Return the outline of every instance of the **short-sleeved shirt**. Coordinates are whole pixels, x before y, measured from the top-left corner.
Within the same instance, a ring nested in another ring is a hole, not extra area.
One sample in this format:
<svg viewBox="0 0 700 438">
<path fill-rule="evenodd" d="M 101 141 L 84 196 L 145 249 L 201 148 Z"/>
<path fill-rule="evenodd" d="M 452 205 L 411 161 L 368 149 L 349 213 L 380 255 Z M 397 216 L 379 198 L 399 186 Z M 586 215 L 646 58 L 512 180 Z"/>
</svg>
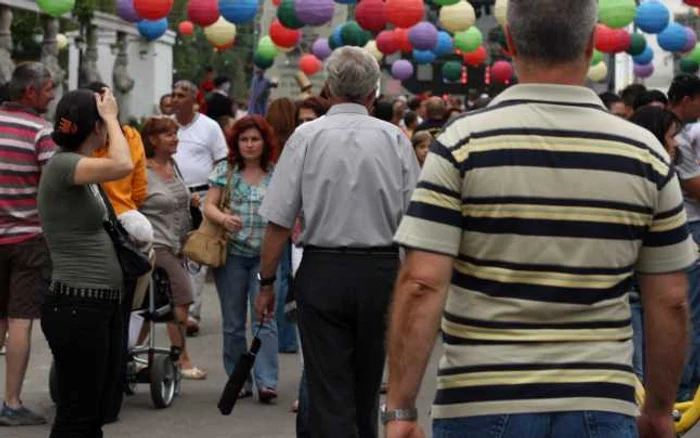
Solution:
<svg viewBox="0 0 700 438">
<path fill-rule="evenodd" d="M 297 244 L 324 247 L 371 247 L 392 245 L 394 234 L 410 200 L 420 169 L 409 140 L 396 126 L 369 116 L 365 107 L 355 104 L 334 105 L 327 115 L 299 127 L 287 142 L 275 171 L 270 188 L 259 213 L 273 223 L 291 229 L 301 212 L 302 230 Z"/>
<path fill-rule="evenodd" d="M 700 176 L 700 155 L 697 148 L 700 147 L 700 124 L 697 123 L 685 125 L 682 130 L 676 137 L 681 158 L 680 162 L 676 164 L 676 170 L 681 181 L 691 180 Z M 696 199 L 687 191 L 683 190 L 685 206 L 689 222 L 693 222 L 700 221 L 700 202 Z"/>
<path fill-rule="evenodd" d="M 408 211 L 396 235 L 396 241 L 408 247 L 449 255 L 456 260 L 442 322 L 444 353 L 439 366 L 437 392 L 432 413 L 437 418 L 524 413 L 591 410 L 636 415 L 635 378 L 631 364 L 632 326 L 627 292 L 634 272 L 655 274 L 680 271 L 691 265 L 697 256 L 687 231 L 680 187 L 667 154 L 653 134 L 607 112 L 594 92 L 582 87 L 528 84 L 515 86 L 500 94 L 487 109 L 471 113 L 450 123 L 432 146 Z"/>
<path fill-rule="evenodd" d="M 37 192 L 42 168 L 55 151 L 56 147 L 51 138 L 51 128 L 49 123 L 45 120 L 32 108 L 13 103 L 5 103 L 0 108 L 0 245 L 19 243 L 31 239 L 42 232 L 37 206 Z"/>
<path fill-rule="evenodd" d="M 188 187 L 207 186 L 208 178 L 216 163 L 227 156 L 228 150 L 225 138 L 222 129 L 215 121 L 203 114 L 197 113 L 193 122 L 186 126 L 180 126 L 178 133 L 178 149 L 174 157 Z"/>
<path fill-rule="evenodd" d="M 139 210 L 149 219 L 153 227 L 154 235 L 153 247 L 167 249 L 175 254 L 179 254 L 183 242 L 190 227 L 190 194 L 184 182 L 177 173 L 174 177 L 166 181 L 153 168 L 147 168 L 148 186 L 148 197 Z"/>
<path fill-rule="evenodd" d="M 272 167 L 258 185 L 250 185 L 243 178 L 237 166 L 233 170 L 231 182 L 230 210 L 232 214 L 240 216 L 243 224 L 242 229 L 230 235 L 229 240 L 229 253 L 250 257 L 254 257 L 260 255 L 264 230 L 267 222 L 259 213 L 260 206 L 265 198 L 272 176 Z M 226 185 L 229 166 L 228 160 L 218 164 L 212 172 L 209 180 L 210 186 L 224 189 Z"/>
<path fill-rule="evenodd" d="M 113 243 L 104 227 L 107 212 L 96 185 L 75 185 L 73 181 L 76 165 L 83 156 L 76 153 L 58 151 L 44 168 L 39 188 L 38 206 L 39 213 L 50 252 L 53 265 L 52 279 L 76 288 L 119 289 L 123 287 L 122 272 Z"/>
</svg>

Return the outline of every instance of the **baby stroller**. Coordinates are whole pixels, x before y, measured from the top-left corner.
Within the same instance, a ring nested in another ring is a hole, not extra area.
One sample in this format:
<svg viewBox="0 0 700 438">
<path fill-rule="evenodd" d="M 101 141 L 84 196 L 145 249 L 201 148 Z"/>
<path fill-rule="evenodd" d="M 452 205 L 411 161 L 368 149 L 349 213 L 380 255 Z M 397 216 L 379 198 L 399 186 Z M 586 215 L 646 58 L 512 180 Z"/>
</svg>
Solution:
<svg viewBox="0 0 700 438">
<path fill-rule="evenodd" d="M 150 327 L 150 332 L 148 344 L 129 348 L 126 359 L 126 380 L 124 386 L 124 392 L 128 395 L 135 395 L 137 384 L 146 384 L 150 385 L 151 398 L 154 406 L 159 410 L 170 406 L 180 391 L 181 376 L 179 368 L 176 364 L 180 354 L 180 348 L 173 346 L 169 349 L 156 347 L 155 332 L 155 324 L 171 322 L 174 318 L 172 294 L 167 273 L 164 269 L 156 267 L 152 272 L 139 279 L 135 288 L 132 310 L 141 310 L 137 313 Z M 49 379 L 50 398 L 55 402 L 57 398 L 57 381 L 54 364 L 52 362 Z"/>
</svg>

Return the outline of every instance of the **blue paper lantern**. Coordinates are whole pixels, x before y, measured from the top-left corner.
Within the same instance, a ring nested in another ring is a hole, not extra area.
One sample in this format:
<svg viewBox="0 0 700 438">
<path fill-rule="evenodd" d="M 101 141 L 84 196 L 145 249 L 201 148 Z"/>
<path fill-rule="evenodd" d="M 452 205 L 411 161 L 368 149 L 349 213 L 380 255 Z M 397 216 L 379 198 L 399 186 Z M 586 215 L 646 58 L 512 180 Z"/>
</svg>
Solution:
<svg viewBox="0 0 700 438">
<path fill-rule="evenodd" d="M 433 63 L 436 59 L 436 54 L 431 51 L 425 50 L 413 50 L 413 59 L 415 63 L 419 65 L 425 64 L 429 64 Z"/>
<path fill-rule="evenodd" d="M 635 64 L 640 65 L 645 65 L 649 64 L 653 61 L 654 55 L 653 50 L 651 47 L 647 46 L 643 52 L 639 55 L 633 57 L 633 60 Z"/>
<path fill-rule="evenodd" d="M 688 35 L 685 27 L 675 22 L 669 24 L 662 32 L 658 34 L 657 39 L 659 46 L 665 50 L 671 52 L 678 52 L 683 50 L 688 39 Z"/>
<path fill-rule="evenodd" d="M 258 12 L 258 4 L 257 0 L 219 0 L 219 10 L 224 19 L 233 24 L 243 24 L 251 22 L 256 16 Z"/>
<path fill-rule="evenodd" d="M 635 20 L 635 24 L 643 31 L 647 33 L 657 34 L 662 31 L 668 26 L 670 19 L 670 12 L 664 4 L 656 1 L 648 1 L 638 6 Z"/>
<path fill-rule="evenodd" d="M 164 35 L 168 28 L 168 18 L 164 18 L 155 21 L 147 20 L 142 20 L 138 22 L 137 27 L 139 32 L 146 40 L 151 41 L 155 40 Z"/>
<path fill-rule="evenodd" d="M 453 40 L 450 34 L 444 31 L 440 31 L 438 34 L 438 41 L 436 45 L 432 50 L 438 57 L 447 56 L 453 54 L 455 49 Z"/>
<path fill-rule="evenodd" d="M 343 24 L 336 27 L 331 34 L 329 38 L 329 46 L 334 50 L 345 45 L 342 38 L 342 32 L 344 24 Z"/>
<path fill-rule="evenodd" d="M 357 3 L 357 0 L 335 0 L 336 3 L 342 4 L 353 5 Z"/>
</svg>

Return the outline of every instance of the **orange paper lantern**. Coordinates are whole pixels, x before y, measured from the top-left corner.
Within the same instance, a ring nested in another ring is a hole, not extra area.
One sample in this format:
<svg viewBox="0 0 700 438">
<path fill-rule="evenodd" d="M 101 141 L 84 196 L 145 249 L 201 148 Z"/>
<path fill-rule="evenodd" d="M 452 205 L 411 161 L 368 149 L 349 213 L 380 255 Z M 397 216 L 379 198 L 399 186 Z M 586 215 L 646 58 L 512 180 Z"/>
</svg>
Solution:
<svg viewBox="0 0 700 438">
<path fill-rule="evenodd" d="M 283 48 L 290 48 L 295 46 L 300 41 L 301 35 L 300 30 L 294 30 L 284 27 L 278 19 L 275 19 L 271 25 L 269 31 L 269 35 L 275 44 L 276 45 Z"/>
<path fill-rule="evenodd" d="M 409 28 L 424 20 L 425 14 L 425 5 L 423 0 L 387 0 L 386 5 L 386 13 L 387 21 L 397 27 L 402 28 Z"/>
<path fill-rule="evenodd" d="M 133 5 L 140 18 L 148 20 L 156 21 L 166 17 L 170 14 L 175 0 L 134 0 Z"/>
<path fill-rule="evenodd" d="M 322 64 L 320 60 L 311 54 L 305 54 L 300 58 L 299 65 L 300 70 L 308 76 L 311 76 L 317 73 L 321 70 Z"/>
<path fill-rule="evenodd" d="M 188 36 L 192 35 L 194 31 L 194 25 L 192 22 L 188 21 L 183 21 L 179 23 L 178 27 L 178 31 L 181 35 Z"/>
<path fill-rule="evenodd" d="M 482 65 L 487 61 L 488 55 L 486 50 L 483 45 L 481 46 L 475 51 L 467 53 L 463 53 L 463 60 L 467 65 L 476 67 Z"/>
</svg>

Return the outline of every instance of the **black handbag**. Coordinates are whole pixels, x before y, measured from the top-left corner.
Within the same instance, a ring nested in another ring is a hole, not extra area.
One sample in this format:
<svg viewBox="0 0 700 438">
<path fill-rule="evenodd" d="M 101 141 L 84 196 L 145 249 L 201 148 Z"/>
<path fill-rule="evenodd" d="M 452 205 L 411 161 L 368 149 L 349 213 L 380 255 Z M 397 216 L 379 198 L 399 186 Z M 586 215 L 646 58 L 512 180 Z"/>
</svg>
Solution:
<svg viewBox="0 0 700 438">
<path fill-rule="evenodd" d="M 107 217 L 104 221 L 104 226 L 114 245 L 115 249 L 123 274 L 125 280 L 134 280 L 150 272 L 151 270 L 151 263 L 147 255 L 141 251 L 130 241 L 128 232 L 124 228 L 118 219 L 112 205 L 102 187 L 98 185 L 99 192 L 103 202 L 107 210 Z"/>
</svg>

